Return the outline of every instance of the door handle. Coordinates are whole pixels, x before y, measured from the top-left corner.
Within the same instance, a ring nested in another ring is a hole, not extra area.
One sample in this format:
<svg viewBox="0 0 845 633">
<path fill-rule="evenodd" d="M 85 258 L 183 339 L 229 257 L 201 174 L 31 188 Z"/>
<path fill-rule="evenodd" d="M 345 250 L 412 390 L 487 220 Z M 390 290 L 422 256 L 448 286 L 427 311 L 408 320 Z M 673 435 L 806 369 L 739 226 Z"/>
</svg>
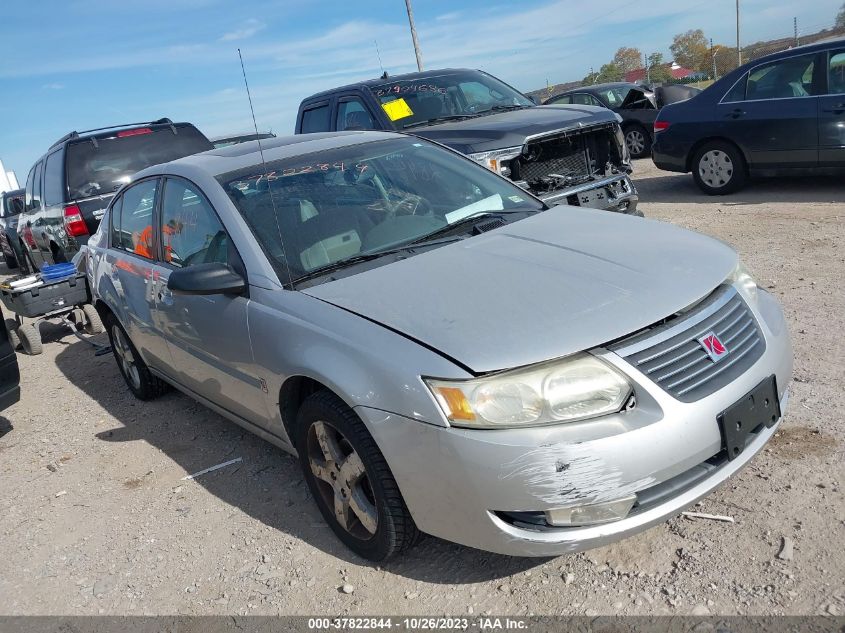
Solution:
<svg viewBox="0 0 845 633">
<path fill-rule="evenodd" d="M 845 112 L 845 103 L 841 103 L 834 105 L 829 109 L 823 109 L 824 112 L 839 114 Z"/>
<path fill-rule="evenodd" d="M 745 114 L 745 111 L 739 108 L 736 108 L 730 112 L 727 116 L 735 119 L 739 118 Z"/>
</svg>

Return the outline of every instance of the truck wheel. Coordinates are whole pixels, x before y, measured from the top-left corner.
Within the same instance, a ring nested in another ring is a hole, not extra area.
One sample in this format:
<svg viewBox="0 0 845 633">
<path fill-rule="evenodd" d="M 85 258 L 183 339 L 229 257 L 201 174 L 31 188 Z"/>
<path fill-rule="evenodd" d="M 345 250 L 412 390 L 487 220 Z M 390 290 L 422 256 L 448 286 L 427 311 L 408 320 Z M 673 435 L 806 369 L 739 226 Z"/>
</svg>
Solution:
<svg viewBox="0 0 845 633">
<path fill-rule="evenodd" d="M 149 400 L 157 397 L 168 391 L 169 385 L 152 374 L 142 359 L 123 328 L 114 316 L 108 316 L 107 321 L 108 329 L 112 350 L 121 373 L 128 387 L 135 397 L 141 400 Z"/>
<path fill-rule="evenodd" d="M 625 128 L 624 136 L 625 142 L 631 157 L 636 159 L 646 157 L 650 155 L 652 141 L 648 132 L 643 126 L 633 124 Z"/>
<path fill-rule="evenodd" d="M 43 349 L 42 341 L 39 329 L 31 324 L 23 324 L 18 327 L 17 332 L 21 346 L 24 352 L 29 355 L 38 355 L 42 353 Z"/>
<path fill-rule="evenodd" d="M 695 182 L 701 190 L 709 195 L 723 195 L 735 192 L 742 188 L 747 178 L 745 161 L 742 155 L 734 145 L 720 140 L 704 144 L 696 153 L 692 162 L 692 171 Z"/>
<path fill-rule="evenodd" d="M 18 264 L 17 260 L 14 255 L 8 255 L 4 254 L 4 258 L 6 266 L 11 270 L 18 269 Z"/>
<path fill-rule="evenodd" d="M 81 307 L 85 317 L 84 324 L 84 331 L 88 334 L 94 335 L 104 331 L 104 327 L 99 314 L 94 306 L 90 304 L 85 304 Z"/>
<path fill-rule="evenodd" d="M 8 338 L 13 350 L 16 350 L 20 348 L 21 342 L 17 332 L 18 324 L 14 319 L 5 319 L 5 326 L 8 333 Z"/>
<path fill-rule="evenodd" d="M 298 411 L 295 437 L 299 459 L 306 481 L 323 517 L 340 540 L 355 553 L 368 560 L 383 561 L 409 548 L 419 540 L 420 534 L 407 508 L 394 478 L 380 450 L 355 412 L 334 394 L 327 391 L 319 391 L 308 397 Z"/>
</svg>

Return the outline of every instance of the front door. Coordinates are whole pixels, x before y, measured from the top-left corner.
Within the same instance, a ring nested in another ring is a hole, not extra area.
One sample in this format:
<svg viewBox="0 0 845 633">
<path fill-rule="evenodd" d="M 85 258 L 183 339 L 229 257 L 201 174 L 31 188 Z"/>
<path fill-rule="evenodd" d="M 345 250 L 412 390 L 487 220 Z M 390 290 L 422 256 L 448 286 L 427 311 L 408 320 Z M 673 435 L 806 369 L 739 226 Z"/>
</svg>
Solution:
<svg viewBox="0 0 845 633">
<path fill-rule="evenodd" d="M 194 184 L 180 178 L 168 178 L 165 182 L 160 209 L 160 257 L 162 264 L 156 288 L 157 312 L 172 359 L 172 370 L 175 379 L 201 396 L 247 420 L 260 424 L 267 424 L 268 412 L 263 384 L 256 375 L 249 333 L 247 316 L 248 298 L 240 296 L 214 295 L 174 295 L 166 286 L 171 270 L 211 262 L 234 264 L 238 255 L 214 209 Z"/>
<path fill-rule="evenodd" d="M 716 115 L 725 136 L 737 142 L 744 151 L 752 168 L 813 167 L 818 163 L 818 96 L 821 76 L 817 53 L 786 58 L 752 68 L 747 76 L 744 100 L 723 101 L 717 105 Z"/>
<path fill-rule="evenodd" d="M 845 48 L 829 51 L 827 67 L 827 94 L 819 98 L 819 164 L 823 167 L 832 167 L 845 168 Z"/>
</svg>

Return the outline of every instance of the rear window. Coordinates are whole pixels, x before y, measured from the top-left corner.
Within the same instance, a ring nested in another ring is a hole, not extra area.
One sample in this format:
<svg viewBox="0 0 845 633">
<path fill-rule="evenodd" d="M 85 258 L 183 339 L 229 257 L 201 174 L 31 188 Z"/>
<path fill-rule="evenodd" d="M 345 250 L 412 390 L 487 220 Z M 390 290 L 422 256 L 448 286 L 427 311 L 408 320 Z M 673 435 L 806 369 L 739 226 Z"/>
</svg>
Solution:
<svg viewBox="0 0 845 633">
<path fill-rule="evenodd" d="M 146 132 L 111 138 L 97 139 L 96 145 L 90 138 L 67 146 L 67 177 L 70 200 L 112 193 L 128 181 L 133 174 L 152 165 L 168 162 L 189 155 L 212 149 L 212 143 L 193 126 L 177 126 L 177 135 L 168 126 Z"/>
<path fill-rule="evenodd" d="M 314 108 L 308 109 L 303 112 L 301 128 L 301 133 L 312 133 L 329 131 L 330 128 L 329 109 L 328 103 Z"/>
</svg>

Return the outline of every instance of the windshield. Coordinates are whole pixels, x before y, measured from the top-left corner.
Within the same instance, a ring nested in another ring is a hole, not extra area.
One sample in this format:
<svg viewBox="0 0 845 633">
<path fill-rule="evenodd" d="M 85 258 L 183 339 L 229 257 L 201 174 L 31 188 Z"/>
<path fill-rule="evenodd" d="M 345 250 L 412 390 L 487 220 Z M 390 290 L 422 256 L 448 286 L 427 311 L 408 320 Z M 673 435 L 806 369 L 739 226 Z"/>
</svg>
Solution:
<svg viewBox="0 0 845 633">
<path fill-rule="evenodd" d="M 370 88 L 397 129 L 403 129 L 418 124 L 495 112 L 504 109 L 534 106 L 533 102 L 517 91 L 495 78 L 479 71 L 459 71 L 400 80 L 389 80 Z"/>
<path fill-rule="evenodd" d="M 113 193 L 122 185 L 128 183 L 133 174 L 152 165 L 168 162 L 192 154 L 212 149 L 212 144 L 194 126 L 176 126 L 177 134 L 169 126 L 160 128 L 141 128 L 117 133 L 125 135 L 108 138 L 86 139 L 68 145 L 66 158 L 68 186 L 71 200 Z"/>
<path fill-rule="evenodd" d="M 304 277 L 317 270 L 354 258 L 381 253 L 416 242 L 475 215 L 498 212 L 505 222 L 515 218 L 517 209 L 532 212 L 543 209 L 544 205 L 508 181 L 450 151 L 418 139 L 404 137 L 338 148 L 255 166 L 219 176 L 218 180 L 249 225 L 283 282 Z"/>
</svg>

